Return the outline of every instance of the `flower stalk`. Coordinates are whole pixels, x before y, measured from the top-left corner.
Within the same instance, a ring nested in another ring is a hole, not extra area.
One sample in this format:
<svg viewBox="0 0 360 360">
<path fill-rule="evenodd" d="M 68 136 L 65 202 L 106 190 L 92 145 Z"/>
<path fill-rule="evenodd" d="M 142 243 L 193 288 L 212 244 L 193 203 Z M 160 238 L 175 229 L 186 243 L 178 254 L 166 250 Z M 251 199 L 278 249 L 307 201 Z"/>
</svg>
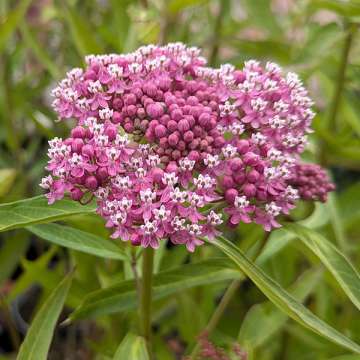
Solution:
<svg viewBox="0 0 360 360">
<path fill-rule="evenodd" d="M 355 33 L 357 29 L 357 24 L 350 24 L 348 27 L 348 32 L 345 41 L 342 53 L 341 62 L 339 66 L 335 90 L 331 104 L 330 113 L 330 117 L 329 121 L 330 129 L 336 131 L 338 127 L 337 117 L 340 106 L 342 94 L 344 89 L 345 82 L 345 78 L 348 62 L 349 64 L 349 57 Z"/>
<path fill-rule="evenodd" d="M 152 292 L 153 263 L 154 255 L 154 249 L 150 247 L 146 247 L 143 252 L 143 256 L 142 273 L 140 295 L 140 313 L 141 333 L 144 338 L 146 342 L 150 358 L 151 356 L 151 314 Z"/>
</svg>

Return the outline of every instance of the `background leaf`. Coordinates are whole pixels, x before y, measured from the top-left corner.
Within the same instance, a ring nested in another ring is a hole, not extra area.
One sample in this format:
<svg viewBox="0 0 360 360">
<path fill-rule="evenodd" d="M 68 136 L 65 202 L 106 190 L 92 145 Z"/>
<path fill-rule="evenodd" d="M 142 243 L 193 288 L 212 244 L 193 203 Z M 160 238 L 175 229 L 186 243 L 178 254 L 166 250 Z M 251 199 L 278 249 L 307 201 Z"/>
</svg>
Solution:
<svg viewBox="0 0 360 360">
<path fill-rule="evenodd" d="M 67 226 L 55 224 L 44 224 L 26 227 L 26 229 L 43 239 L 51 242 L 55 244 L 94 255 L 105 258 L 123 260 L 127 259 L 125 251 L 115 244 L 115 241 L 111 241 L 92 234 L 88 232 L 86 232 Z"/>
<path fill-rule="evenodd" d="M 63 219 L 72 215 L 75 215 L 88 213 L 92 213 L 96 208 L 92 205 L 88 205 L 84 206 L 76 202 L 65 199 L 57 202 L 50 206 L 48 205 L 47 200 L 44 196 L 40 196 L 32 198 L 18 201 L 12 203 L 2 204 L 0 206 L 0 231 L 2 231 L 19 228 L 35 224 L 50 222 Z"/>
<path fill-rule="evenodd" d="M 259 288 L 274 304 L 296 321 L 311 330 L 327 339 L 356 353 L 360 354 L 360 346 L 349 339 L 318 318 L 310 311 L 302 305 L 291 296 L 273 280 L 266 275 L 265 273 L 249 260 L 247 259 L 245 255 L 230 242 L 222 237 L 221 240 L 217 239 L 211 242 L 220 249 L 236 263 L 239 267 Z"/>
<path fill-rule="evenodd" d="M 135 335 L 131 333 L 128 333 L 119 346 L 112 360 L 132 359 L 143 360 L 148 360 L 150 359 L 146 348 L 146 344 L 144 338 Z"/>
<path fill-rule="evenodd" d="M 41 308 L 35 317 L 17 356 L 17 360 L 46 360 L 51 341 L 57 320 L 59 316 L 71 285 L 72 274 L 70 274 L 57 286 Z"/>
</svg>

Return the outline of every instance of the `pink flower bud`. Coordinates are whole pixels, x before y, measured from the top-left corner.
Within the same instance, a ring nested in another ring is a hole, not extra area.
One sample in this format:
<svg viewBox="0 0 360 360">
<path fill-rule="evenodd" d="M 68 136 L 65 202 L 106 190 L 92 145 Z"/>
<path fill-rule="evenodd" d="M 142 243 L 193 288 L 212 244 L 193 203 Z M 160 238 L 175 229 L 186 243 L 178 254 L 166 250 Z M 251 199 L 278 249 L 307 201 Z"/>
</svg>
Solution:
<svg viewBox="0 0 360 360">
<path fill-rule="evenodd" d="M 159 184 L 163 182 L 162 181 L 164 171 L 160 168 L 154 168 L 151 170 L 151 174 L 155 182 Z"/>
<path fill-rule="evenodd" d="M 237 190 L 233 188 L 230 188 L 226 190 L 225 194 L 225 198 L 228 203 L 233 204 L 236 197 L 237 195 L 238 197 L 238 192 Z"/>
<path fill-rule="evenodd" d="M 83 140 L 79 138 L 74 138 L 76 139 L 73 139 L 71 146 L 73 152 L 79 153 L 79 155 L 84 144 L 84 142 Z"/>
<path fill-rule="evenodd" d="M 96 174 L 99 180 L 104 181 L 109 175 L 106 167 L 99 167 L 96 172 Z"/>
<path fill-rule="evenodd" d="M 152 118 L 158 118 L 162 116 L 164 112 L 164 110 L 160 103 L 152 103 L 146 107 L 146 111 L 148 115 Z"/>
<path fill-rule="evenodd" d="M 78 188 L 74 187 L 76 188 L 71 189 L 70 195 L 72 199 L 76 201 L 80 201 L 83 196 L 83 192 Z"/>
<path fill-rule="evenodd" d="M 180 159 L 181 156 L 181 152 L 178 150 L 174 150 L 172 153 L 172 157 L 175 161 L 176 160 Z"/>
<path fill-rule="evenodd" d="M 166 168 L 166 172 L 172 173 L 171 172 L 177 173 L 178 171 L 178 167 L 176 163 L 177 162 L 173 162 L 173 161 L 169 163 Z"/>
<path fill-rule="evenodd" d="M 190 128 L 189 122 L 185 119 L 181 119 L 183 120 L 180 120 L 178 124 L 178 128 L 181 133 L 183 133 L 189 130 Z"/>
<path fill-rule="evenodd" d="M 250 171 L 247 175 L 247 180 L 251 183 L 257 183 L 255 182 L 259 179 L 260 175 L 257 171 L 253 169 L 253 170 Z"/>
<path fill-rule="evenodd" d="M 98 182 L 95 176 L 88 176 L 85 181 L 85 186 L 91 190 L 95 190 L 97 187 L 98 186 Z"/>
<path fill-rule="evenodd" d="M 171 118 L 176 121 L 180 121 L 183 117 L 183 113 L 180 109 L 176 109 L 171 112 Z"/>
<path fill-rule="evenodd" d="M 117 129 L 116 126 L 112 125 L 110 125 L 106 128 L 105 132 L 105 136 L 106 134 L 111 142 L 112 141 L 116 138 L 117 133 Z"/>
<path fill-rule="evenodd" d="M 120 110 L 121 110 L 123 106 L 123 102 L 121 98 L 119 97 L 118 97 L 114 99 L 113 102 L 113 107 L 114 109 L 119 111 Z"/>
<path fill-rule="evenodd" d="M 242 189 L 246 197 L 250 198 L 254 196 L 255 196 L 256 192 L 256 187 L 252 184 L 248 183 L 248 184 L 243 185 Z"/>
<path fill-rule="evenodd" d="M 134 131 L 134 127 L 133 123 L 129 122 L 124 125 L 124 130 L 129 133 L 133 132 Z"/>
<path fill-rule="evenodd" d="M 232 178 L 232 177 L 226 175 L 225 177 L 224 175 L 222 182 L 222 186 L 226 189 L 228 189 L 234 187 L 234 182 Z"/>
<path fill-rule="evenodd" d="M 74 138 L 84 138 L 86 134 L 86 130 L 82 127 L 80 126 L 78 126 L 73 129 L 72 128 L 71 135 Z"/>
<path fill-rule="evenodd" d="M 165 126 L 160 124 L 156 126 L 154 131 L 157 138 L 161 138 L 165 136 L 167 132 L 167 130 Z"/>
<path fill-rule="evenodd" d="M 168 138 L 168 142 L 170 146 L 174 147 L 178 144 L 179 138 L 174 132 L 173 134 L 171 134 Z"/>
<path fill-rule="evenodd" d="M 94 149 L 92 145 L 87 144 L 82 147 L 81 151 L 84 156 L 88 156 L 90 159 L 94 154 Z"/>
<path fill-rule="evenodd" d="M 221 136 L 219 136 L 215 138 L 214 141 L 214 146 L 217 148 L 222 148 L 225 144 L 225 139 Z"/>
<path fill-rule="evenodd" d="M 137 100 L 136 96 L 134 94 L 130 93 L 131 94 L 126 94 L 124 97 L 124 104 L 127 105 L 135 105 L 137 101 Z"/>
<path fill-rule="evenodd" d="M 196 161 L 196 162 L 200 160 L 200 155 L 198 151 L 196 151 L 192 150 L 188 155 L 188 158 L 191 160 Z"/>
<path fill-rule="evenodd" d="M 184 141 L 188 143 L 192 141 L 194 139 L 194 135 L 192 131 L 188 130 L 190 131 L 185 132 L 183 136 Z"/>
<path fill-rule="evenodd" d="M 198 122 L 199 120 L 199 124 L 203 127 L 206 127 L 210 121 L 211 119 L 210 115 L 207 113 L 202 113 L 199 117 Z"/>
<path fill-rule="evenodd" d="M 237 146 L 238 152 L 241 154 L 246 154 L 244 153 L 248 152 L 249 148 L 249 142 L 247 140 L 243 139 L 239 141 L 238 140 Z"/>
<path fill-rule="evenodd" d="M 120 112 L 116 111 L 113 114 L 112 121 L 114 124 L 118 124 L 122 122 L 123 118 Z"/>
<path fill-rule="evenodd" d="M 172 120 L 170 120 L 167 125 L 168 130 L 171 132 L 173 132 L 177 130 L 178 129 L 178 125 L 176 121 Z"/>
</svg>

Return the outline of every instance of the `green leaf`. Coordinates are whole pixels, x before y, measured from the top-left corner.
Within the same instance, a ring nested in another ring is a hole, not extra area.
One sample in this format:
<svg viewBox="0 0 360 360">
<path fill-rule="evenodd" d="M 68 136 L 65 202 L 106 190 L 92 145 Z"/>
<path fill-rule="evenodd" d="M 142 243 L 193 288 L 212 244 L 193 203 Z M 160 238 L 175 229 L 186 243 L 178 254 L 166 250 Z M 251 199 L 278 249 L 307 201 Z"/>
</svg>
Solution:
<svg viewBox="0 0 360 360">
<path fill-rule="evenodd" d="M 172 0 L 168 2 L 168 7 L 169 11 L 173 13 L 177 13 L 184 10 L 186 8 L 191 6 L 195 6 L 202 5 L 208 2 L 210 0 Z"/>
<path fill-rule="evenodd" d="M 256 305 L 250 309 L 242 323 L 239 335 L 239 343 L 244 344 L 250 344 L 252 348 L 261 346 L 285 324 L 287 319 L 286 315 L 278 309 L 270 302 Z M 311 269 L 304 273 L 289 289 L 289 293 L 302 303 L 313 290 L 321 278 L 322 272 Z"/>
<path fill-rule="evenodd" d="M 88 205 L 84 206 L 74 201 L 65 199 L 58 201 L 51 205 L 48 205 L 47 200 L 44 196 L 39 196 L 10 203 L 2 204 L 0 206 L 0 231 L 4 231 L 23 227 L 35 224 L 51 222 L 58 220 L 63 219 L 75 214 L 92 213 L 95 209 L 95 205 Z"/>
<path fill-rule="evenodd" d="M 13 184 L 16 177 L 16 170 L 14 169 L 0 169 L 0 197 L 1 197 L 7 194 L 11 188 Z"/>
<path fill-rule="evenodd" d="M 105 258 L 123 260 L 127 259 L 125 251 L 115 244 L 115 242 L 103 238 L 71 227 L 57 224 L 41 224 L 27 227 L 28 230 L 43 239 L 64 247 L 70 248 L 79 251 Z"/>
<path fill-rule="evenodd" d="M 299 237 L 302 242 L 316 255 L 336 279 L 343 290 L 358 309 L 360 309 L 360 276 L 358 272 L 342 252 L 341 252 L 330 242 L 320 234 L 314 231 L 295 223 L 286 224 L 285 228 L 292 233 Z"/>
<path fill-rule="evenodd" d="M 27 9 L 31 2 L 31 0 L 21 0 L 15 9 L 10 12 L 7 16 L 4 21 L 0 21 L 0 53 L 1 53 L 11 35 L 15 30 L 19 23 L 23 18 L 27 10 Z"/>
<path fill-rule="evenodd" d="M 63 280 L 54 290 L 36 315 L 20 348 L 17 360 L 46 360 L 48 352 L 53 335 L 56 323 L 63 307 L 67 295 L 71 285 L 72 277 L 72 273 L 63 279 Z"/>
<path fill-rule="evenodd" d="M 154 276 L 153 287 L 153 299 L 157 300 L 180 291 L 196 286 L 216 283 L 216 282 L 239 278 L 241 275 L 237 270 L 229 268 L 228 262 L 223 259 L 214 259 L 192 264 L 188 264 L 171 270 L 158 273 Z M 117 284 L 101 290 L 91 293 L 85 298 L 83 303 L 70 316 L 70 320 L 99 316 L 123 311 L 136 309 L 138 305 L 137 298 L 136 288 L 134 280 L 126 280 Z"/>
<path fill-rule="evenodd" d="M 21 34 L 24 39 L 24 43 L 30 48 L 37 59 L 51 75 L 55 79 L 60 79 L 60 73 L 56 65 L 49 56 L 47 51 L 44 50 L 35 37 L 32 33 L 26 22 L 22 22 L 20 26 Z"/>
<path fill-rule="evenodd" d="M 68 24 L 70 28 L 71 35 L 79 54 L 83 57 L 89 54 L 102 54 L 103 50 L 99 43 L 95 40 L 95 33 L 89 25 L 88 19 L 83 18 L 79 13 L 70 7 L 64 4 L 63 9 L 63 13 Z"/>
<path fill-rule="evenodd" d="M 116 351 L 115 356 L 114 354 L 113 360 L 133 359 L 140 360 L 149 360 L 149 356 L 146 347 L 146 343 L 144 338 L 140 336 L 137 336 L 131 333 L 128 333 L 123 340 Z"/>
<path fill-rule="evenodd" d="M 356 353 L 360 354 L 360 346 L 339 332 L 317 317 L 287 292 L 276 282 L 267 275 L 244 255 L 233 243 L 222 237 L 209 242 L 221 250 L 239 266 L 239 267 L 271 301 L 290 317 L 305 327 L 335 343 Z"/>
<path fill-rule="evenodd" d="M 270 236 L 263 250 L 260 255 L 256 260 L 256 264 L 263 265 L 266 261 L 284 248 L 292 241 L 296 238 L 296 236 L 286 231 L 282 228 L 276 230 L 271 232 Z M 301 224 L 307 227 L 312 228 L 318 228 L 326 224 L 329 220 L 329 212 L 325 204 L 316 203 L 315 208 L 311 215 L 307 218 L 299 222 Z"/>
<path fill-rule="evenodd" d="M 350 0 L 345 1 L 343 0 L 312 0 L 309 4 L 311 10 L 326 9 L 335 12 L 340 15 L 347 17 L 356 17 L 360 16 L 360 3 Z"/>
</svg>

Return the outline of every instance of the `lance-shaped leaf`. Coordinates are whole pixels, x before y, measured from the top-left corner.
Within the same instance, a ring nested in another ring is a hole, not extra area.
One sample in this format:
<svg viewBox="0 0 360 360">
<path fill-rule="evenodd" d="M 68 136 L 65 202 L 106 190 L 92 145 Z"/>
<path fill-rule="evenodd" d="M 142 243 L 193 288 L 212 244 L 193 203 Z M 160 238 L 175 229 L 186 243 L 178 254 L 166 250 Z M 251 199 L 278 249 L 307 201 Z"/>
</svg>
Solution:
<svg viewBox="0 0 360 360">
<path fill-rule="evenodd" d="M 252 348 L 254 348 L 262 345 L 286 323 L 288 317 L 270 302 L 265 302 L 265 303 L 254 305 L 248 312 L 243 322 L 242 323 L 239 335 L 239 343 L 244 344 L 250 344 Z M 294 284 L 289 289 L 290 294 L 300 301 L 303 302 L 313 290 L 321 278 L 322 271 L 318 270 L 310 269 L 300 276 Z"/>
<path fill-rule="evenodd" d="M 341 287 L 357 308 L 360 309 L 360 276 L 358 272 L 342 252 L 336 248 L 336 246 L 330 242 L 322 235 L 312 230 L 298 224 L 292 223 L 290 224 L 286 224 L 285 228 L 290 232 L 298 236 L 303 243 L 315 254 L 316 254 L 321 261 L 332 274 L 338 282 Z"/>
<path fill-rule="evenodd" d="M 149 360 L 149 356 L 146 347 L 146 343 L 144 338 L 131 333 L 128 333 L 123 340 L 116 351 L 115 356 L 114 354 L 113 360 L 133 359 L 140 360 Z"/>
<path fill-rule="evenodd" d="M 67 295 L 70 288 L 72 278 L 72 274 L 69 274 L 54 290 L 42 306 L 36 315 L 28 331 L 24 341 L 21 345 L 17 360 L 46 360 L 48 352 L 53 335 L 56 323 L 63 307 Z"/>
<path fill-rule="evenodd" d="M 268 276 L 242 253 L 233 243 L 222 237 L 220 237 L 210 242 L 221 250 L 239 266 L 239 267 L 272 302 L 289 316 L 296 321 L 307 328 L 329 340 L 354 352 L 360 354 L 360 346 L 336 330 L 320 319 L 300 303 L 285 290 L 276 282 Z"/>
<path fill-rule="evenodd" d="M 223 259 L 213 259 L 197 263 L 185 265 L 171 270 L 158 273 L 154 276 L 153 285 L 153 299 L 156 300 L 183 290 L 196 286 L 217 283 L 215 282 L 224 281 L 241 277 L 241 273 L 236 269 L 229 267 L 232 265 Z M 136 309 L 138 305 L 137 299 L 136 286 L 134 280 L 126 280 L 115 285 L 92 293 L 85 297 L 84 301 L 70 316 L 69 320 L 99 316 L 123 311 Z"/>
<path fill-rule="evenodd" d="M 41 224 L 39 225 L 29 226 L 27 229 L 41 238 L 58 245 L 101 257 L 113 259 L 125 260 L 127 257 L 125 251 L 118 246 L 112 241 L 103 238 L 71 227 L 57 224 Z"/>
<path fill-rule="evenodd" d="M 51 205 L 48 205 L 47 200 L 44 196 L 39 196 L 10 203 L 2 204 L 0 206 L 0 231 L 4 231 L 23 227 L 35 224 L 51 222 L 69 217 L 69 216 L 94 212 L 96 206 L 92 205 L 88 205 L 84 206 L 74 201 L 65 199 L 58 201 Z"/>
</svg>

